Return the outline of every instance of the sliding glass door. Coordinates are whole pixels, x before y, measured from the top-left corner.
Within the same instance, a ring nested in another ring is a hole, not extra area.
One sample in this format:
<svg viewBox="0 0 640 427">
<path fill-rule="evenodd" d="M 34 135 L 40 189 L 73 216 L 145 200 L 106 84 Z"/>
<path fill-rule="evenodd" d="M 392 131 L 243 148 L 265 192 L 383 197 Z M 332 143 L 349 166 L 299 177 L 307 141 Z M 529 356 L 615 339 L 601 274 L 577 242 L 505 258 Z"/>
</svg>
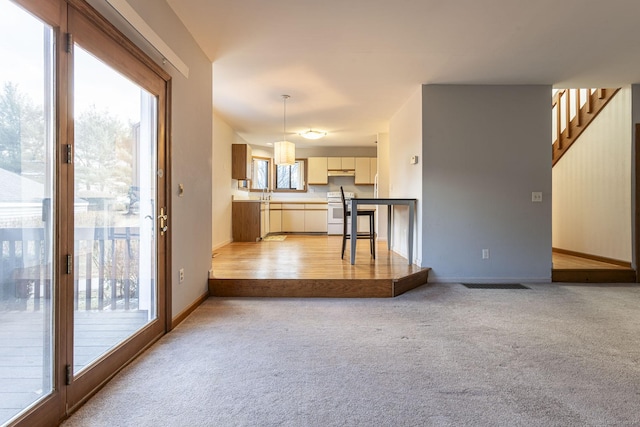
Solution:
<svg viewBox="0 0 640 427">
<path fill-rule="evenodd" d="M 53 294 L 52 289 L 53 267 L 53 238 L 56 219 L 53 200 L 55 152 L 54 145 L 54 115 L 53 100 L 54 74 L 53 70 L 55 33 L 52 27 L 11 2 L 0 1 L 0 109 L 0 426 L 53 392 Z"/>
<path fill-rule="evenodd" d="M 81 0 L 0 0 L 0 424 L 54 425 L 137 354 L 165 332 L 167 320 L 166 283 L 168 225 L 166 135 L 168 76 Z"/>
<path fill-rule="evenodd" d="M 165 330 L 165 298 L 159 283 L 164 283 L 165 258 L 159 259 L 166 244 L 166 202 L 165 198 L 166 182 L 163 153 L 166 82 L 100 29 L 80 11 L 70 7 L 68 14 L 68 26 L 72 41 L 67 58 L 71 75 L 68 95 L 70 116 L 73 120 L 70 128 L 73 144 L 68 154 L 73 176 L 67 182 L 70 196 L 66 206 L 73 214 L 73 245 L 68 248 L 73 254 L 66 290 L 71 304 L 66 307 L 70 339 L 67 352 L 68 389 L 67 402 L 71 408 L 79 403 L 109 375 Z"/>
<path fill-rule="evenodd" d="M 154 231 L 154 214 L 156 203 L 156 181 L 157 98 L 79 46 L 75 46 L 74 51 L 74 224 L 74 355 L 73 372 L 77 374 L 91 365 L 149 323 L 157 319 L 156 258 Z"/>
</svg>

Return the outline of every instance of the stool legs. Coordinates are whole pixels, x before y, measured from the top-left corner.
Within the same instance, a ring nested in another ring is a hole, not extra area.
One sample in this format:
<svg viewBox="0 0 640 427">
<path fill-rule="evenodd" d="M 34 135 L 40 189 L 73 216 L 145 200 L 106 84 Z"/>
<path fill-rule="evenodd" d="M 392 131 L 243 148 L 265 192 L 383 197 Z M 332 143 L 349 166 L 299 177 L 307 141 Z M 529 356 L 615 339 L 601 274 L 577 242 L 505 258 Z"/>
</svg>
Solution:
<svg viewBox="0 0 640 427">
<path fill-rule="evenodd" d="M 375 224 L 374 215 L 373 213 L 369 215 L 369 220 L 370 242 L 370 251 L 373 258 L 374 260 L 375 258 Z"/>
<path fill-rule="evenodd" d="M 361 235 L 360 238 L 368 238 L 370 242 L 370 252 L 374 260 L 375 258 L 375 212 L 367 213 L 365 214 L 369 217 L 369 231 L 368 235 Z M 350 236 L 347 230 L 351 227 L 347 227 L 345 223 L 343 226 L 342 246 L 341 255 L 341 259 L 344 259 L 344 252 L 346 248 L 346 244 L 347 236 L 349 235 L 349 239 L 354 238 L 358 239 L 358 236 Z M 353 215 L 350 220 L 354 220 Z M 355 220 L 357 221 L 357 216 L 355 216 Z"/>
</svg>

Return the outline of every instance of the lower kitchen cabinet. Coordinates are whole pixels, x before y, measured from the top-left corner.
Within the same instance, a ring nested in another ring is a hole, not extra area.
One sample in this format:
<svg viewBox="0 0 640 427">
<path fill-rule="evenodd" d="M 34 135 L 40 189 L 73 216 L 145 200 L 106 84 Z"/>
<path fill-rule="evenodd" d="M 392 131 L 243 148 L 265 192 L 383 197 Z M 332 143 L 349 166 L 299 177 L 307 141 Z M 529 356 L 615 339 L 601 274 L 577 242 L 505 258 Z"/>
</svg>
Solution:
<svg viewBox="0 0 640 427">
<path fill-rule="evenodd" d="M 232 227 L 233 241 L 240 242 L 255 242 L 271 233 L 291 232 L 296 233 L 327 233 L 327 203 L 273 203 L 250 200 L 232 202 Z"/>
<path fill-rule="evenodd" d="M 232 204 L 232 233 L 233 241 L 240 242 L 253 242 L 258 241 L 268 233 L 269 209 L 268 203 L 257 201 L 234 201 Z"/>
<path fill-rule="evenodd" d="M 267 236 L 270 232 L 270 211 L 269 204 L 265 202 L 260 203 L 260 227 L 261 225 L 260 233 L 260 237 L 263 238 Z"/>
<path fill-rule="evenodd" d="M 305 209 L 304 214 L 305 223 L 304 230 L 306 232 L 327 232 L 327 210 L 309 209 Z"/>
<path fill-rule="evenodd" d="M 270 228 L 269 233 L 278 233 L 282 232 L 282 213 L 281 208 L 278 204 L 277 208 L 271 208 L 269 212 L 270 218 Z"/>
<path fill-rule="evenodd" d="M 327 207 L 326 203 L 271 203 L 270 210 L 270 233 L 286 232 L 295 233 L 327 233 Z"/>
<path fill-rule="evenodd" d="M 304 209 L 297 209 L 289 208 L 288 205 L 283 205 L 282 216 L 282 232 L 305 232 L 305 213 Z"/>
</svg>

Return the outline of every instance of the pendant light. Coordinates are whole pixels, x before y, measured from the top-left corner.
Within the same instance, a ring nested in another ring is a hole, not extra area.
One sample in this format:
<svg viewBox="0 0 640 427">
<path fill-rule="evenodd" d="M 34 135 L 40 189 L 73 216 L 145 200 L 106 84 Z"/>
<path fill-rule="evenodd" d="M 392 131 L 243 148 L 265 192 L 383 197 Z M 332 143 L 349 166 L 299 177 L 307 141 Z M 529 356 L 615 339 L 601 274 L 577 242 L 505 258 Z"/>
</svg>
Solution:
<svg viewBox="0 0 640 427">
<path fill-rule="evenodd" d="M 286 100 L 291 97 L 288 95 L 282 95 L 284 108 L 283 111 L 283 140 L 274 143 L 274 161 L 276 165 L 295 165 L 295 146 L 292 142 L 286 141 Z"/>
</svg>

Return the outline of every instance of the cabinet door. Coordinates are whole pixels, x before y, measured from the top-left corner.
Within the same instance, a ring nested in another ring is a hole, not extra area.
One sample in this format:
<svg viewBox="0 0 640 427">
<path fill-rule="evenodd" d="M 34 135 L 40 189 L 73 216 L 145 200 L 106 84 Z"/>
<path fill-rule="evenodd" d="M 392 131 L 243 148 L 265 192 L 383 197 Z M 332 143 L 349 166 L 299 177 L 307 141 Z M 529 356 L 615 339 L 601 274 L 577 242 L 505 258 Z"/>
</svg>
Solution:
<svg viewBox="0 0 640 427">
<path fill-rule="evenodd" d="M 338 157 L 329 157 L 327 160 L 328 165 L 328 169 L 333 170 L 338 170 L 342 169 L 342 158 Z"/>
<path fill-rule="evenodd" d="M 252 148 L 247 144 L 232 144 L 232 179 L 247 180 L 251 179 Z"/>
<path fill-rule="evenodd" d="M 255 242 L 260 236 L 260 222 L 261 218 L 260 211 L 260 203 L 254 202 L 232 202 L 232 233 L 234 241 L 245 242 Z"/>
<path fill-rule="evenodd" d="M 282 210 L 282 231 L 287 232 L 304 232 L 305 213 L 304 210 Z"/>
<path fill-rule="evenodd" d="M 308 157 L 308 184 L 313 185 L 324 185 L 328 184 L 328 162 L 327 157 Z"/>
<path fill-rule="evenodd" d="M 305 210 L 305 232 L 327 232 L 327 210 Z"/>
<path fill-rule="evenodd" d="M 355 157 L 342 157 L 341 160 L 341 169 L 346 170 L 354 170 L 355 168 Z"/>
<path fill-rule="evenodd" d="M 371 177 L 370 170 L 370 158 L 366 157 L 358 158 L 355 159 L 355 185 L 366 184 L 371 184 L 370 175 Z"/>
<path fill-rule="evenodd" d="M 282 231 L 282 211 L 280 210 L 270 210 L 269 215 L 269 222 L 270 228 L 269 232 L 272 233 L 278 233 Z"/>
</svg>

